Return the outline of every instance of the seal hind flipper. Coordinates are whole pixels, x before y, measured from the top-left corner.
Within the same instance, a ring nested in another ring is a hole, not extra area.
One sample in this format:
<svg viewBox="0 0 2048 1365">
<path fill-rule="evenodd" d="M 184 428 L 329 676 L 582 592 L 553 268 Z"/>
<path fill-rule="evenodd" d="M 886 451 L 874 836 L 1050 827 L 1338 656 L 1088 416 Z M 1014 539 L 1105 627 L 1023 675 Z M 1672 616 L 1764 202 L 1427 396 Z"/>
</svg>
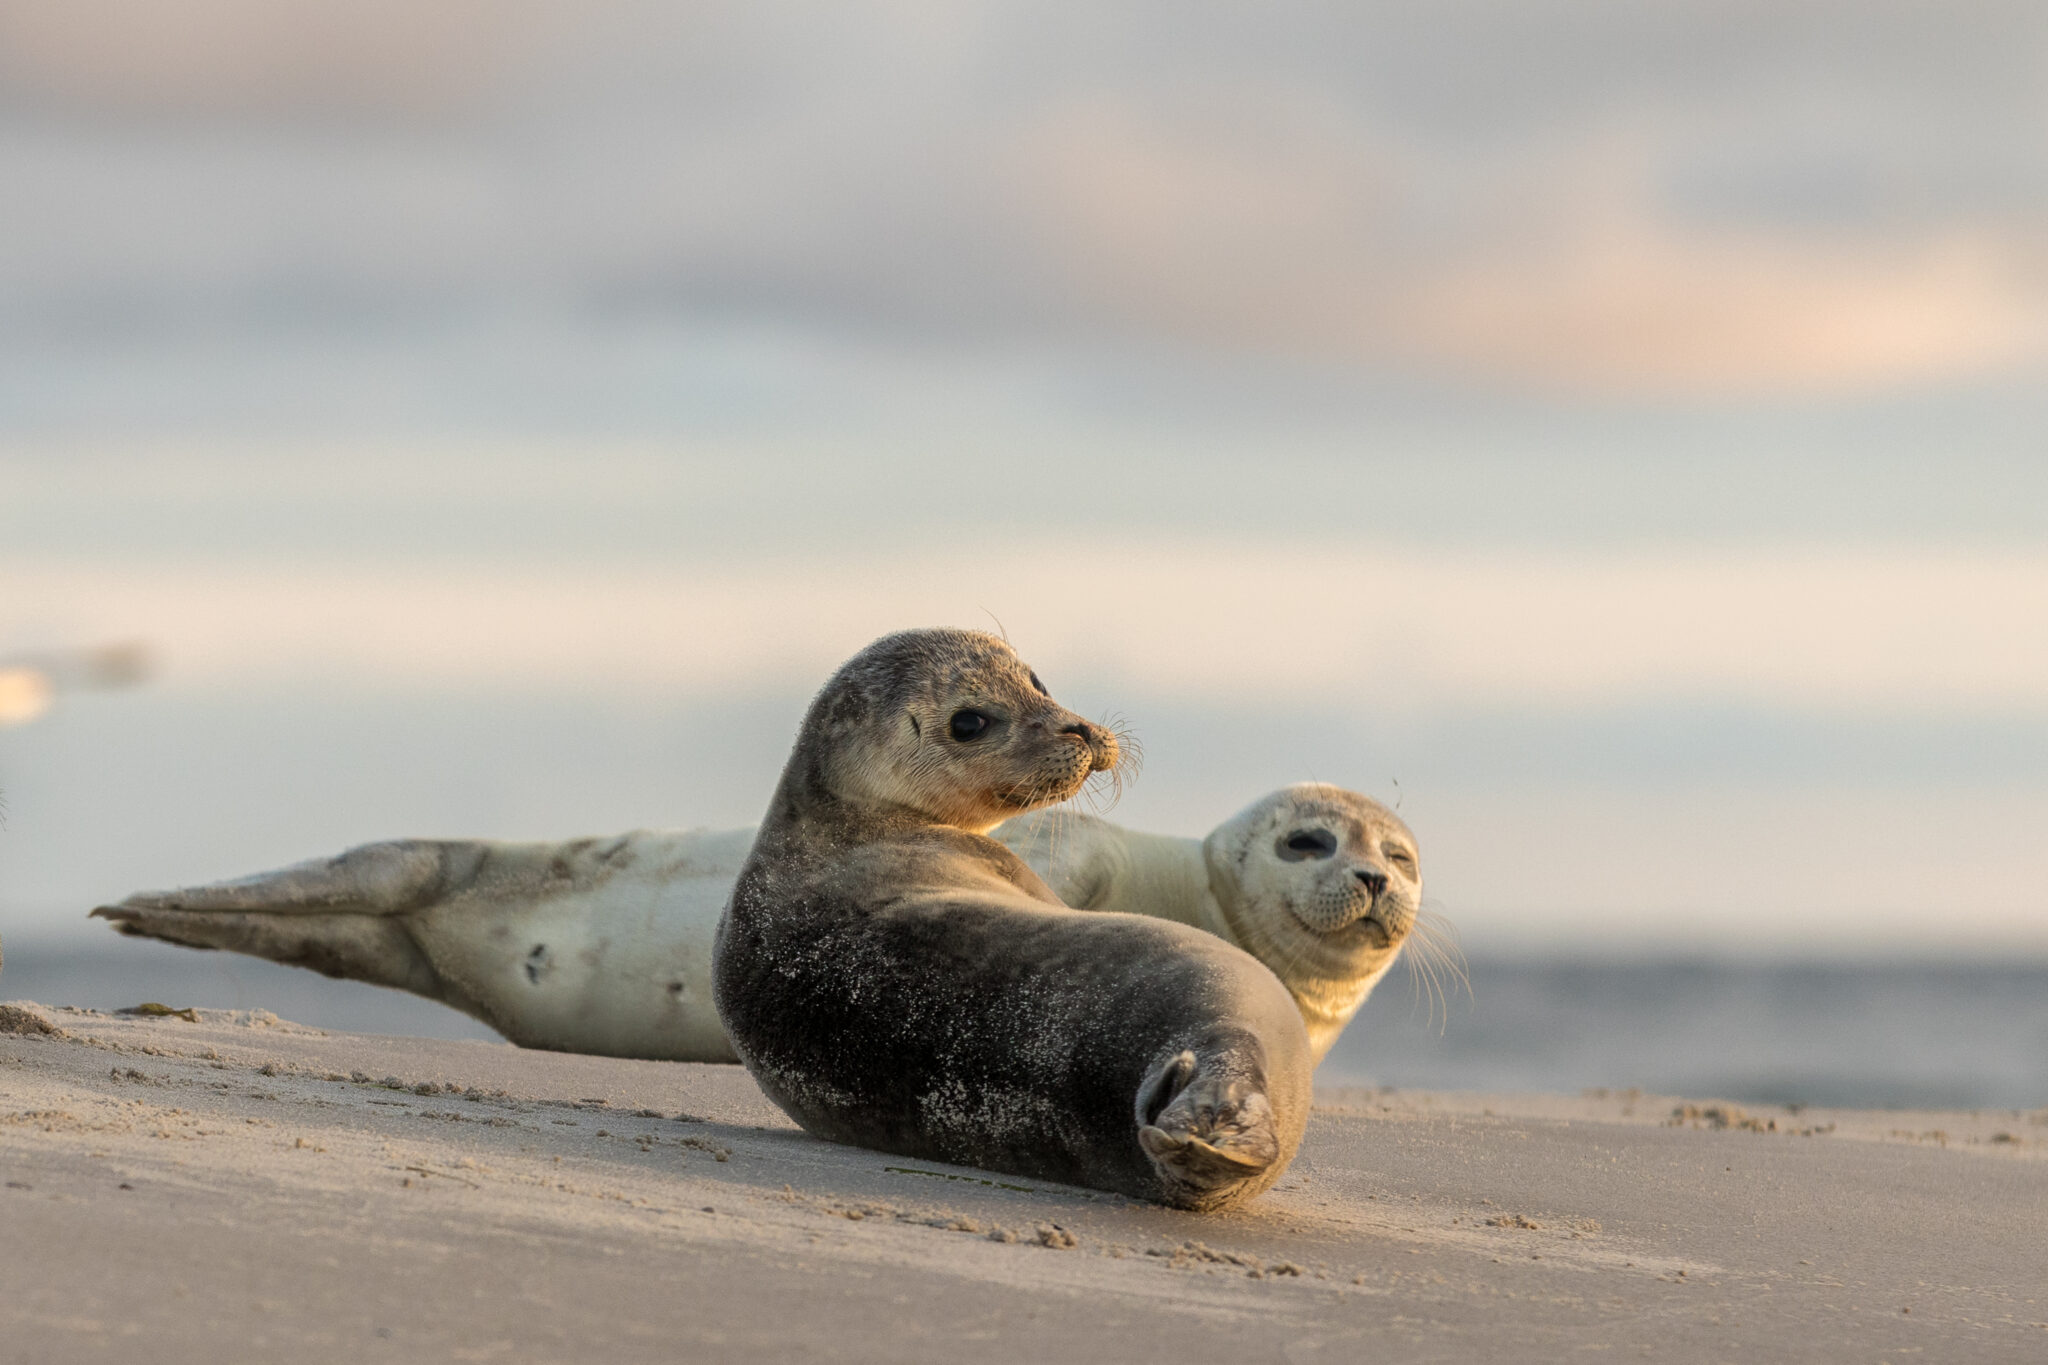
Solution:
<svg viewBox="0 0 2048 1365">
<path fill-rule="evenodd" d="M 124 905 L 97 908 L 92 915 L 110 920 L 119 933 L 201 949 L 223 949 L 317 971 L 325 975 L 399 989 L 440 1001 L 446 999 L 444 984 L 401 920 L 349 913 L 279 913 L 139 907 Z"/>
<path fill-rule="evenodd" d="M 145 937 L 201 949 L 225 949 L 447 1001 L 446 985 L 410 931 L 405 915 L 442 898 L 448 890 L 473 878 L 484 848 L 475 842 L 408 841 L 365 844 L 335 857 L 311 860 L 263 874 L 172 891 L 140 893 L 90 912 L 127 936 Z"/>
<path fill-rule="evenodd" d="M 343 912 L 382 915 L 398 914 L 421 906 L 472 876 L 485 848 L 475 841 L 394 840 L 361 845 L 336 856 L 308 860 L 266 873 L 170 891 L 136 893 L 116 905 L 97 909 L 93 914 L 115 919 L 113 912 L 132 910 L 173 910 L 193 912 L 243 911 L 269 913 Z"/>
</svg>

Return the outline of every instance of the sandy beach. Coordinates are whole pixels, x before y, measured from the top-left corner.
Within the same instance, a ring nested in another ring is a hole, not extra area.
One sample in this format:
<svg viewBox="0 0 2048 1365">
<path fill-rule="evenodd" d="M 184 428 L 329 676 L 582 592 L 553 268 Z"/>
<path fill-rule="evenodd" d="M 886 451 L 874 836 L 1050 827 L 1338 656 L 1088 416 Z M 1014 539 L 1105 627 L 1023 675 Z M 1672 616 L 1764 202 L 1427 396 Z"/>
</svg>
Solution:
<svg viewBox="0 0 2048 1365">
<path fill-rule="evenodd" d="M 1603 1358 L 1668 1360 L 2037 1361 L 2048 1356 L 2048 1111 L 1951 1113 L 1762 1110 L 1629 1092 L 1565 1097 L 1342 1090 L 1322 1092 L 1305 1146 L 1282 1186 L 1245 1211 L 1211 1217 L 823 1143 L 801 1134 L 737 1069 L 523 1052 L 507 1045 L 323 1032 L 250 1010 L 139 1018 L 18 1003 L 0 1010 L 0 1235 L 8 1254 L 0 1343 L 6 1364 L 89 1360 L 842 1360 L 1507 1361 Z"/>
</svg>

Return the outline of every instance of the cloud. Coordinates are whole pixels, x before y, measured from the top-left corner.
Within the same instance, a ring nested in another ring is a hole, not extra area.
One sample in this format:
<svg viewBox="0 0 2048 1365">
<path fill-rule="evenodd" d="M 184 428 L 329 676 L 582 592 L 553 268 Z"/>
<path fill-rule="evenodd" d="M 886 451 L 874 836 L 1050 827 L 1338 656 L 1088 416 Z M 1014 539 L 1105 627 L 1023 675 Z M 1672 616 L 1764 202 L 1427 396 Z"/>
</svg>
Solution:
<svg viewBox="0 0 2048 1365">
<path fill-rule="evenodd" d="M 78 111 L 174 116 L 308 112 L 428 116 L 469 108 L 504 87 L 566 15 L 562 6 L 523 0 L 346 0 L 302 0 L 286 5 L 246 0 L 0 0 L 0 73 L 13 100 Z"/>
<path fill-rule="evenodd" d="M 1450 376 L 1470 384 L 1604 397 L 1744 399 L 1939 384 L 2036 367 L 2048 356 L 2048 150 L 2039 139 L 2041 17 L 1997 3 L 1730 10 L 1707 0 L 1656 6 L 1461 0 L 1448 20 L 1404 5 L 1157 8 L 1007 3 L 846 7 L 534 0 L 516 4 L 221 0 L 0 2 L 0 168 L 15 209 L 0 222 L 0 308 L 17 328 L 239 321 L 250 329 L 430 312 L 743 312 L 937 336 L 1187 345 Z"/>
<path fill-rule="evenodd" d="M 1105 326 L 1154 329 L 1204 340 L 1456 373 L 1517 387 L 1607 396 L 1750 397 L 1868 390 L 1996 372 L 2040 359 L 2048 339 L 2048 256 L 2034 223 L 1941 221 L 1884 231 L 1792 225 L 1690 223 L 1657 203 L 1658 156 L 1629 137 L 1621 148 L 1574 146 L 1524 167 L 1439 238 L 1424 223 L 1435 186 L 1418 153 L 1328 118 L 1296 117 L 1291 133 L 1251 137 L 1157 121 L 1117 100 L 1063 109 L 1021 140 L 1018 158 L 1046 251 L 1068 262 L 1078 298 Z"/>
<path fill-rule="evenodd" d="M 2018 952 L 2036 956 L 2048 948 L 2048 918 L 2041 909 L 2042 857 L 2035 851 L 2048 809 L 2048 794 L 2037 787 L 1917 788 L 1765 781 L 1655 788 L 1547 781 L 1543 783 L 1450 789 L 1405 809 L 1422 834 L 1433 893 L 1444 897 L 1469 946 L 1483 941 L 1497 951 L 1556 953 L 1561 941 L 1611 955 L 1675 947 L 1718 956 L 1778 953 L 1839 954 Z"/>
<path fill-rule="evenodd" d="M 1535 712 L 1673 700 L 1874 713 L 2035 712 L 2048 692 L 2048 633 L 2016 624 L 2048 620 L 2048 555 L 1776 550 L 1438 555 L 1273 543 L 1191 547 L 1169 542 L 1051 545 L 1038 538 L 947 552 L 894 551 L 716 567 L 393 563 L 310 566 L 0 564 L 10 598 L 88 638 L 146 638 L 159 652 L 168 685 L 217 692 L 256 687 L 531 695 L 729 696 L 808 688 L 875 635 L 917 624 L 1001 625 L 1047 676 L 1079 679 L 1108 706 L 1130 689 L 1177 702 L 1429 714 Z"/>
<path fill-rule="evenodd" d="M 1923 240 L 1830 240 L 1816 234 L 1708 233 L 1642 220 L 1615 230 L 1591 229 L 1560 245 L 1536 245 L 1445 266 L 1410 290 L 1385 334 L 1402 339 L 1411 358 L 1508 379 L 1525 387 L 1618 396 L 1665 394 L 1709 398 L 1852 393 L 2001 373 L 2038 360 L 2048 336 L 2048 300 L 2039 261 L 1997 224 L 1978 232 L 1962 225 Z"/>
</svg>

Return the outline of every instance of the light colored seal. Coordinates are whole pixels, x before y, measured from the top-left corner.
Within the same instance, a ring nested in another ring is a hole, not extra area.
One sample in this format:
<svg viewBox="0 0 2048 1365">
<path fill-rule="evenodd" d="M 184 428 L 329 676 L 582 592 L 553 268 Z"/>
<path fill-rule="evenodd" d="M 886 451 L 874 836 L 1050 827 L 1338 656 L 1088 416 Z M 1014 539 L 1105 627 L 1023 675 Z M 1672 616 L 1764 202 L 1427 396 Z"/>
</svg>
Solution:
<svg viewBox="0 0 2048 1365">
<path fill-rule="evenodd" d="M 713 996 L 731 1042 L 761 1089 L 812 1134 L 897 1153 L 1107 1189 L 1198 1210 L 1226 1207 L 1268 1188 L 1291 1160 L 1308 1117 L 1312 1060 L 1304 1025 L 1285 986 L 1258 960 L 1212 935 L 1172 921 L 1068 909 L 1018 855 L 984 834 L 1010 816 L 1066 799 L 1120 758 L 1114 736 L 1057 705 L 1006 642 L 974 631 L 915 631 L 883 638 L 842 666 L 813 702 L 717 933 Z"/>
<path fill-rule="evenodd" d="M 717 923 L 756 833 L 748 830 L 643 830 L 606 838 L 524 843 L 471 840 L 392 840 L 230 882 L 136 896 L 92 912 L 125 933 L 194 947 L 230 950 L 412 993 L 458 1008 L 524 1047 L 657 1060 L 737 1063 L 710 998 L 710 961 Z M 1012 819 L 994 830 L 1068 906 L 1176 920 L 1214 933 L 1257 957 L 1285 983 L 1301 1011 L 1318 1061 L 1396 957 L 1414 924 L 1419 887 L 1406 827 L 1375 801 L 1339 787 L 1303 783 L 1262 797 L 1202 840 L 1138 833 L 1093 816 L 1052 809 Z"/>
<path fill-rule="evenodd" d="M 651 1059 L 737 1062 L 713 1007 L 710 985 L 711 949 L 719 916 L 753 841 L 753 830 L 640 831 L 561 843 L 417 840 L 375 843 L 255 876 L 193 888 L 140 894 L 92 911 L 122 932 L 200 948 L 225 949 L 409 992 L 450 1005 L 488 1024 L 521 1047 Z"/>
<path fill-rule="evenodd" d="M 1417 923 L 1422 895 L 1416 840 L 1405 824 L 1381 803 L 1344 788 L 1302 782 L 1260 798 L 1200 841 L 1132 832 L 1091 816 L 1057 812 L 1012 821 L 997 833 L 1073 908 L 1166 917 L 1209 931 L 1260 959 L 1286 984 L 1303 1017 L 1316 1061 L 1320 1061 L 1396 958 Z"/>
</svg>

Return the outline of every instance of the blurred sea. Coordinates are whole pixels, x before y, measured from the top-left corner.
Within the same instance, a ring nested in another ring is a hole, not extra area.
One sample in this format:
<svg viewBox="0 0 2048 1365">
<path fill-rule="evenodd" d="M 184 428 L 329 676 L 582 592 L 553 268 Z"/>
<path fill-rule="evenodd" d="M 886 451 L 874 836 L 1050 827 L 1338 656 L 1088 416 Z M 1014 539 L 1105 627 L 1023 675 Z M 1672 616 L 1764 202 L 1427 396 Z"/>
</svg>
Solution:
<svg viewBox="0 0 2048 1365">
<path fill-rule="evenodd" d="M 1749 1102 L 1880 1108 L 2026 1108 L 2048 1105 L 2048 962 L 1976 960 L 1747 962 L 1696 958 L 1582 959 L 1475 958 L 1470 964 L 1471 992 L 1432 1012 L 1395 969 L 1345 1032 L 1318 1077 L 1325 1082 L 1365 1081 L 1408 1088 L 1573 1092 L 1602 1086 Z"/>
<path fill-rule="evenodd" d="M 2048 964 L 1950 960 L 1932 963 L 1756 962 L 1671 958 L 1599 961 L 1477 957 L 1470 964 L 1471 991 L 1433 1009 L 1397 968 L 1346 1032 L 1318 1075 L 1323 1082 L 1416 1088 L 1575 1093 L 1589 1087 L 1626 1088 L 1742 1102 L 1885 1108 L 2029 1108 L 2048 1106 Z M 451 1038 L 492 1038 L 491 1030 L 461 1014 L 415 997 L 230 954 L 199 952 L 137 941 L 9 934 L 0 997 L 110 1009 L 143 1002 L 268 1010 L 301 1023 L 340 1030 Z"/>
</svg>

